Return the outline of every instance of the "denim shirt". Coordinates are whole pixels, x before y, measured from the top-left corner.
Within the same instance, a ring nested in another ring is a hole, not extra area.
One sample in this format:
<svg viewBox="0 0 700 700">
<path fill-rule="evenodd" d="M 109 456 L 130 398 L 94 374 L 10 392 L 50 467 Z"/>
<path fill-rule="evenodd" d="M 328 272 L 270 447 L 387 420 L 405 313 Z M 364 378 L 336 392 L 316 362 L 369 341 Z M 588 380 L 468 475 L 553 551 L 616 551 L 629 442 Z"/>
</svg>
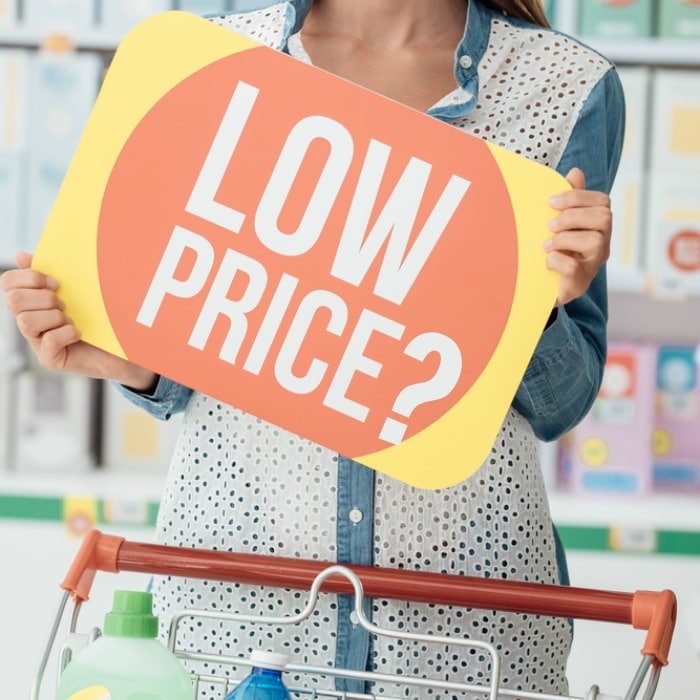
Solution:
<svg viewBox="0 0 700 700">
<path fill-rule="evenodd" d="M 542 334 L 513 400 L 513 407 L 528 420 L 538 438 L 553 441 L 578 423 L 588 411 L 599 390 L 606 352 L 607 297 L 605 271 L 602 267 L 585 294 L 557 310 L 556 318 Z M 623 135 L 624 103 L 621 87 L 615 69 L 611 65 L 588 94 L 556 168 L 564 176 L 574 165 L 584 171 L 587 189 L 609 192 L 619 161 Z M 371 565 L 373 557 L 372 517 L 366 517 L 354 523 L 349 511 L 355 509 L 373 513 L 375 472 L 341 455 L 338 460 L 337 549 L 339 562 Z M 454 74 L 463 99 L 439 102 L 427 113 L 446 122 L 470 113 L 479 102 L 479 64 L 488 48 L 492 19 L 497 18 L 516 28 L 537 29 L 531 25 L 496 12 L 477 0 L 470 0 L 464 35 L 455 51 Z M 369 652 L 369 636 L 362 628 L 349 622 L 352 601 L 340 596 L 336 660 L 337 667 L 364 669 Z M 161 376 L 152 394 L 137 394 L 121 386 L 119 390 L 133 402 L 158 418 L 165 419 L 185 409 L 192 393 L 190 389 Z M 285 4 L 285 24 L 278 49 L 288 51 L 288 37 L 300 29 L 313 0 L 293 0 Z M 563 584 L 567 576 L 563 557 L 559 560 Z M 357 684 L 340 685 L 347 690 L 358 689 Z"/>
</svg>

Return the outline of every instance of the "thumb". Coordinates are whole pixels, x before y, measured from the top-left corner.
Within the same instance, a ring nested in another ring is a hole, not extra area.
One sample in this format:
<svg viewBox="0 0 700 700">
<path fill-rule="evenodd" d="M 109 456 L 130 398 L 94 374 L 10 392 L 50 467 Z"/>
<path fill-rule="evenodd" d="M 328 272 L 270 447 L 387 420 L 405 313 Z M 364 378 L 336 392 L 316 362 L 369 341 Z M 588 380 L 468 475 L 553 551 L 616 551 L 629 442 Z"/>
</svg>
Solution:
<svg viewBox="0 0 700 700">
<path fill-rule="evenodd" d="M 18 251 L 15 256 L 15 260 L 19 268 L 24 269 L 31 267 L 33 256 L 29 253 L 25 251 Z"/>
<path fill-rule="evenodd" d="M 574 189 L 585 189 L 585 176 L 582 170 L 578 168 L 572 168 L 567 174 L 565 178 Z"/>
</svg>

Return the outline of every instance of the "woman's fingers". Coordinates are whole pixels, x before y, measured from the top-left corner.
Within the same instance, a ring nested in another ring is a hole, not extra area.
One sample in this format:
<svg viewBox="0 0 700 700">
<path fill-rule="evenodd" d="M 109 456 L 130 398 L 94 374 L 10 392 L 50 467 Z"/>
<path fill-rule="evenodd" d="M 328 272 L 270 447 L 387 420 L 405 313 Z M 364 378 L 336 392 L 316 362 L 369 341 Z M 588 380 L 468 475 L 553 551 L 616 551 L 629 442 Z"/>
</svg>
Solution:
<svg viewBox="0 0 700 700">
<path fill-rule="evenodd" d="M 69 322 L 60 309 L 49 309 L 48 310 L 30 311 L 21 312 L 16 318 L 16 322 L 21 334 L 29 340 L 33 340 L 38 339 L 47 332 L 62 326 Z"/>
<path fill-rule="evenodd" d="M 564 304 L 584 294 L 603 263 L 608 259 L 610 252 L 610 239 L 612 227 L 612 216 L 609 197 L 605 193 L 585 189 L 585 177 L 580 169 L 574 168 L 566 176 L 573 189 L 556 195 L 550 199 L 550 205 L 559 210 L 559 214 L 549 222 L 549 226 L 554 235 L 543 244 L 547 254 L 547 267 L 559 273 L 560 277 L 558 304 Z"/>
<path fill-rule="evenodd" d="M 57 327 L 44 332 L 35 350 L 37 358 L 42 367 L 56 371 L 60 371 L 68 369 L 67 365 L 68 357 L 68 349 L 76 344 L 80 339 L 80 335 L 75 327 L 72 323 L 66 323 Z"/>
<path fill-rule="evenodd" d="M 20 287 L 9 289 L 6 293 L 6 304 L 11 313 L 16 316 L 22 313 L 32 311 L 56 309 L 61 310 L 65 307 L 62 300 L 56 296 L 55 292 L 46 288 L 38 288 Z"/>
<path fill-rule="evenodd" d="M 58 288 L 58 282 L 54 279 L 40 272 L 27 268 L 20 269 L 12 269 L 5 272 L 0 276 L 0 288 L 7 293 L 16 289 L 48 289 L 55 292 Z"/>
<path fill-rule="evenodd" d="M 33 254 L 21 250 L 16 252 L 15 259 L 17 264 L 19 268 L 24 269 L 30 267 L 33 259 Z"/>
</svg>

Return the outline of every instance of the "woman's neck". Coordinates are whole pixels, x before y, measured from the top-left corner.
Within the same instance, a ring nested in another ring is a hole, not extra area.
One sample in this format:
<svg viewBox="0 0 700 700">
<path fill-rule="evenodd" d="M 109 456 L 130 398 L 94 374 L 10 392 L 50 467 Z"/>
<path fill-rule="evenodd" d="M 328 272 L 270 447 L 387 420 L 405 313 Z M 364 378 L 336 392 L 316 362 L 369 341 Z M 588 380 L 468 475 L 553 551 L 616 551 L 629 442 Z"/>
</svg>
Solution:
<svg viewBox="0 0 700 700">
<path fill-rule="evenodd" d="M 425 110 L 457 87 L 453 72 L 455 49 L 463 36 L 467 9 L 467 0 L 315 0 L 301 31 L 303 44 L 314 65 L 414 108 Z"/>
<path fill-rule="evenodd" d="M 467 0 L 315 0 L 304 25 L 304 35 L 321 34 L 327 37 L 335 35 L 374 51 L 390 51 L 413 48 L 449 46 L 453 50 L 463 33 L 467 9 Z"/>
</svg>

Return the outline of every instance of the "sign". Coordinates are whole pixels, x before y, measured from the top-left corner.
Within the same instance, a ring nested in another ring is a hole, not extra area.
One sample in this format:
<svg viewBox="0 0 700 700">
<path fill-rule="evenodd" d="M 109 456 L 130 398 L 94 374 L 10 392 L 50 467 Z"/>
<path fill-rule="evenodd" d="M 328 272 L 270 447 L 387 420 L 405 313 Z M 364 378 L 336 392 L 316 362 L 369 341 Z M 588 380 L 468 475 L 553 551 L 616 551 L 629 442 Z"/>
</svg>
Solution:
<svg viewBox="0 0 700 700">
<path fill-rule="evenodd" d="M 87 341 L 418 487 L 435 488 L 455 484 L 474 472 L 486 458 L 557 296 L 557 277 L 546 270 L 542 241 L 550 236 L 548 197 L 569 187 L 559 174 L 441 122 L 187 13 L 166 11 L 139 24 L 120 44 L 35 254 L 34 266 L 59 279 L 66 310 Z"/>
</svg>

